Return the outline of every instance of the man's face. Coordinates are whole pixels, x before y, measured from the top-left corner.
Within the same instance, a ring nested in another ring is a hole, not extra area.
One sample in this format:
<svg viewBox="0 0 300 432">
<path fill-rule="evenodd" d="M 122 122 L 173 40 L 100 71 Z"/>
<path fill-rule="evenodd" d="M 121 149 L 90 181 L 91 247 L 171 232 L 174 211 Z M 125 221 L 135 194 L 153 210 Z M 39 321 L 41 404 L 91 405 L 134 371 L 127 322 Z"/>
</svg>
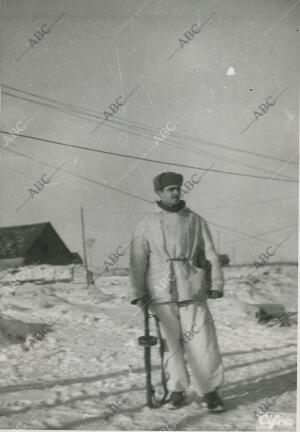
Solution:
<svg viewBox="0 0 300 432">
<path fill-rule="evenodd" d="M 167 205 L 168 206 L 172 206 L 179 203 L 180 201 L 181 188 L 177 185 L 172 185 L 164 187 L 162 191 L 158 191 L 158 194 L 163 204 Z"/>
</svg>

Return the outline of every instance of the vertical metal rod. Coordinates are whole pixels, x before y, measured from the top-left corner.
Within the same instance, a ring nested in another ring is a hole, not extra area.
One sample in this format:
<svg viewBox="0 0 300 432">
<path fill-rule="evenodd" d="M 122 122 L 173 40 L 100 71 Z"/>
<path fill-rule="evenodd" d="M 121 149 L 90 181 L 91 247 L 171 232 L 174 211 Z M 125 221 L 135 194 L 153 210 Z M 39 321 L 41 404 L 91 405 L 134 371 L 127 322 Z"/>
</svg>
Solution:
<svg viewBox="0 0 300 432">
<path fill-rule="evenodd" d="M 86 272 L 86 276 L 87 284 L 88 288 L 90 286 L 90 282 L 88 266 L 87 260 L 86 247 L 85 235 L 84 216 L 83 207 L 81 207 L 81 220 L 82 234 L 83 252 L 84 264 Z"/>
<path fill-rule="evenodd" d="M 151 347 L 149 346 L 145 346 L 144 349 L 144 355 L 146 370 L 146 402 L 148 407 L 153 408 L 152 390 L 151 377 Z M 148 339 L 149 337 L 149 314 L 148 305 L 144 305 L 144 315 L 145 335 Z"/>
</svg>

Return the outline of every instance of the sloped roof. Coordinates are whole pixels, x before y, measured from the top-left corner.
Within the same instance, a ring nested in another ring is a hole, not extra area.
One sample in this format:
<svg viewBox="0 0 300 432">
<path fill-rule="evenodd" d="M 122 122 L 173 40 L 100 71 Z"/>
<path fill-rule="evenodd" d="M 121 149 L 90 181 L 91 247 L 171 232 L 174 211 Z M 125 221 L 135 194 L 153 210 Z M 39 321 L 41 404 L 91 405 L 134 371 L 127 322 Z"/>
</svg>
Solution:
<svg viewBox="0 0 300 432">
<path fill-rule="evenodd" d="M 79 253 L 77 252 L 71 252 L 72 259 L 74 263 L 81 263 L 83 262 L 81 257 Z"/>
<path fill-rule="evenodd" d="M 4 227 L 0 227 L 0 259 L 7 258 L 11 258 L 24 257 L 29 249 L 45 228 L 47 225 L 51 225 L 49 221 L 44 223 L 18 226 Z"/>
</svg>

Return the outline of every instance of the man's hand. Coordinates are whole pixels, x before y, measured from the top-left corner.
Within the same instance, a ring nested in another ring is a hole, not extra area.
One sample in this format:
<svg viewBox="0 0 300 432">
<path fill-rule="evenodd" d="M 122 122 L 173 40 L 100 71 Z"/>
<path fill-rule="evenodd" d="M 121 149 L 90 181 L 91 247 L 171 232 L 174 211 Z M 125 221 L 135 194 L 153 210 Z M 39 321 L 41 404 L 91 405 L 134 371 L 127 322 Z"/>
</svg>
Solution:
<svg viewBox="0 0 300 432">
<path fill-rule="evenodd" d="M 141 298 L 136 301 L 136 305 L 141 309 L 143 309 L 146 303 L 147 304 L 149 305 L 150 301 L 149 302 L 150 298 L 148 296 L 144 296 L 146 297 Z"/>
<path fill-rule="evenodd" d="M 137 301 L 136 305 L 141 309 L 143 309 L 145 303 L 143 299 L 141 299 Z"/>
<path fill-rule="evenodd" d="M 215 299 L 222 298 L 224 294 L 222 294 L 224 293 L 216 290 L 210 290 L 208 293 L 207 297 L 210 299 Z"/>
</svg>

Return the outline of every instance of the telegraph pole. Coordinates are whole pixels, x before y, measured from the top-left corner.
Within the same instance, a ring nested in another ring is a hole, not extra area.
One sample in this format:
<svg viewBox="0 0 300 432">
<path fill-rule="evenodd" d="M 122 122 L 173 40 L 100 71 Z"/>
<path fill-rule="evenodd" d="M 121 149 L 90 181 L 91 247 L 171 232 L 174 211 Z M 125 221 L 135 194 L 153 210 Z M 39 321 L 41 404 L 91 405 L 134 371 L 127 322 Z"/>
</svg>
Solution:
<svg viewBox="0 0 300 432">
<path fill-rule="evenodd" d="M 236 254 L 235 243 L 233 243 L 233 256 L 232 263 L 235 264 Z"/>
<path fill-rule="evenodd" d="M 220 253 L 220 232 L 218 229 L 217 234 L 217 252 Z"/>
<path fill-rule="evenodd" d="M 85 230 L 84 219 L 84 214 L 83 207 L 81 207 L 81 220 L 82 234 L 83 252 L 84 264 L 86 272 L 86 276 L 87 286 L 93 285 L 92 274 L 91 275 L 88 269 L 87 255 L 86 250 Z"/>
</svg>

